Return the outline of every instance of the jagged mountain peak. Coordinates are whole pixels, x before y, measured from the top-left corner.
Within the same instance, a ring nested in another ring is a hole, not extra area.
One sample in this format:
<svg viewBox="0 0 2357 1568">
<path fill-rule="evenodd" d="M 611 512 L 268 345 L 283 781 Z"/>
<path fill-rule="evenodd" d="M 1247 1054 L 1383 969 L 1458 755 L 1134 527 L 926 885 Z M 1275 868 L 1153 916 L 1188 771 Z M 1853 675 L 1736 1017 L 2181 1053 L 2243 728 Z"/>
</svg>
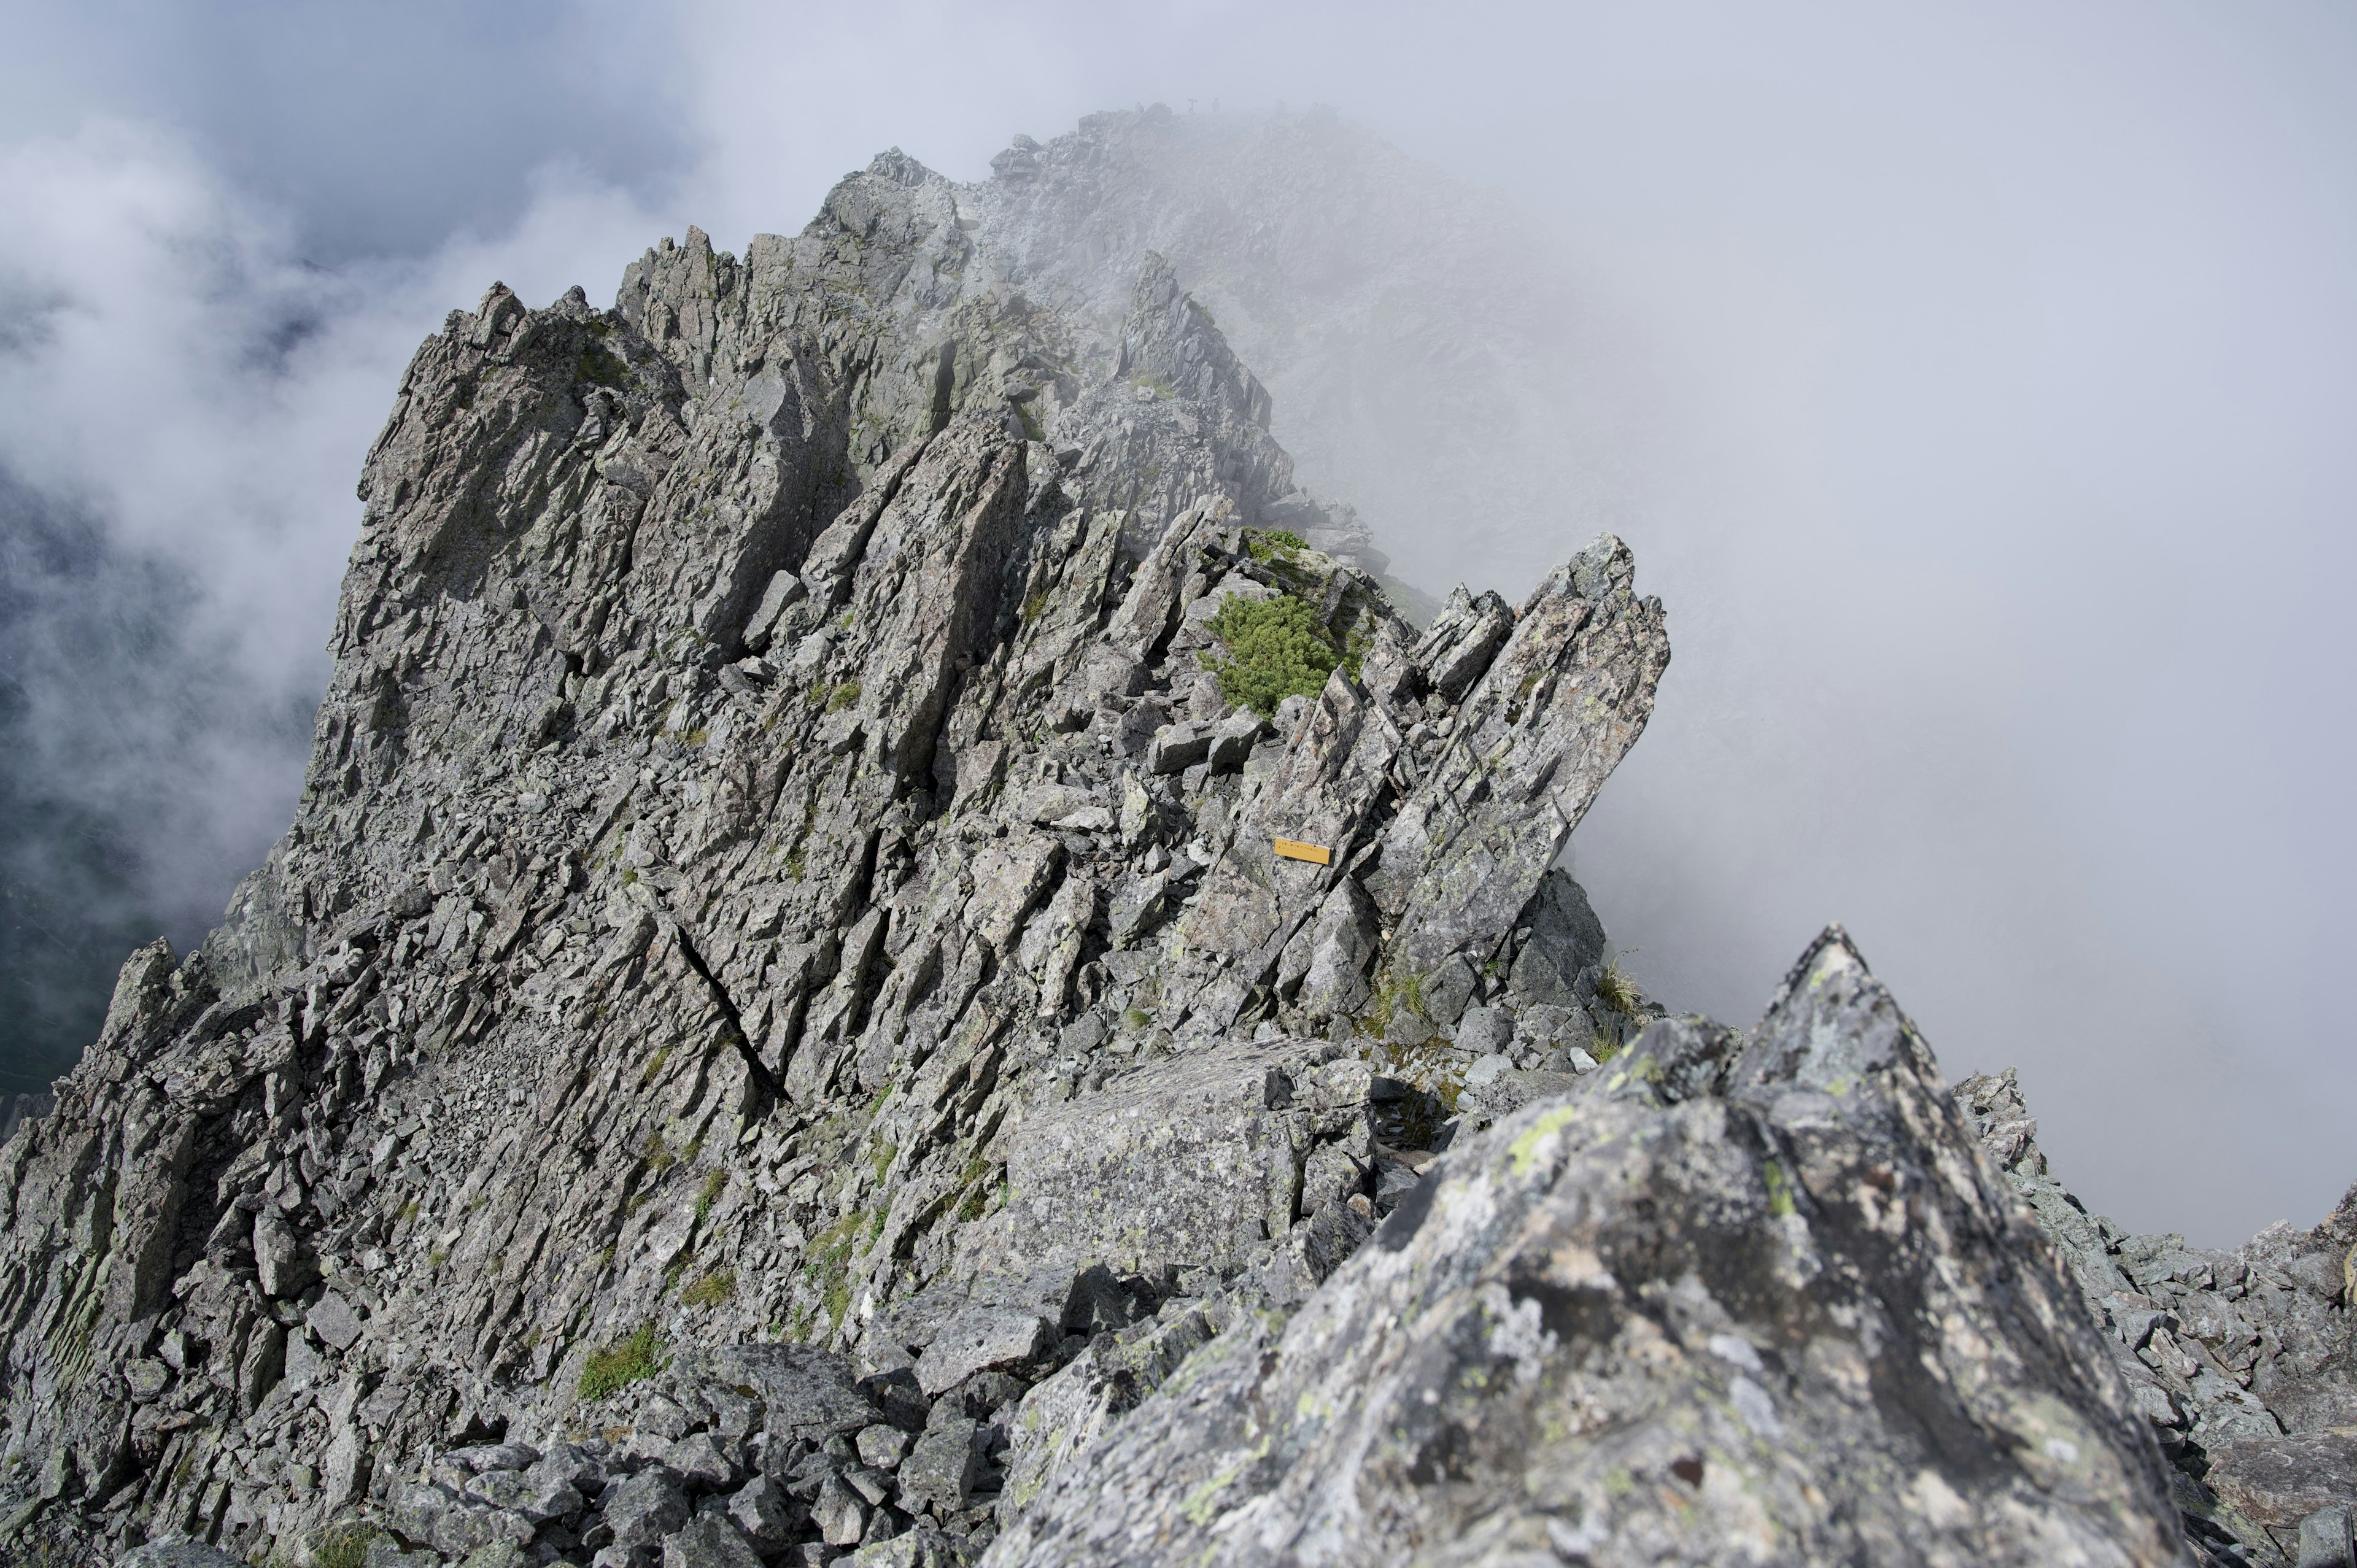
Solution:
<svg viewBox="0 0 2357 1568">
<path fill-rule="evenodd" d="M 1298 491 L 1264 389 L 1143 231 L 1110 235 L 1137 190 L 1112 144 L 1177 134 L 1156 114 L 1097 121 L 961 186 L 892 151 L 842 182 L 798 236 L 756 236 L 740 262 L 694 230 L 631 263 L 611 311 L 575 291 L 538 310 L 497 285 L 419 349 L 361 480 L 364 502 L 297 820 L 199 954 L 149 947 L 126 963 L 103 1032 L 45 1114 L 0 1144 L 6 1541 L 140 1559 L 429 1564 L 1080 1562 L 1637 1561 L 1686 1555 L 2165 1563 L 2184 1549 L 2150 1420 L 1903 1015 L 1837 928 L 1813 944 L 1751 1037 L 1645 1003 L 1607 961 L 1603 926 L 1557 855 L 1649 715 L 1669 653 L 1663 615 L 1611 536 L 1577 547 L 1519 603 L 1464 587 L 1412 618 L 1350 513 Z"/>
</svg>

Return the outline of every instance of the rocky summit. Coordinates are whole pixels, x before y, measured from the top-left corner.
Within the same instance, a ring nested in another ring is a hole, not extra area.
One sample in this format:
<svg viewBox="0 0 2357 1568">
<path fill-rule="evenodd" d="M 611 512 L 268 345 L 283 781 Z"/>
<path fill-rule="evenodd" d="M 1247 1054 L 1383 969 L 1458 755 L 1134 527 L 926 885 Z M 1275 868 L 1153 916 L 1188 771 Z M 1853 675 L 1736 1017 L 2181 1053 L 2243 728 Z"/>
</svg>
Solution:
<svg viewBox="0 0 2357 1568">
<path fill-rule="evenodd" d="M 1523 601 L 1398 584 L 1350 510 L 1298 489 L 1262 387 L 1162 255 L 1121 238 L 1131 116 L 1103 116 L 963 186 L 892 152 L 842 182 L 802 233 L 720 253 L 696 231 L 630 264 L 610 311 L 576 291 L 537 311 L 498 285 L 418 350 L 374 447 L 298 816 L 199 951 L 132 954 L 97 1042 L 0 1143 L 0 1551 L 24 1562 L 345 1568 L 1199 1563 L 2347 1563 L 2357 1438 L 2348 1269 L 2357 1210 L 2223 1254 L 2117 1233 L 2050 1175 L 2010 1078 L 1943 1084 L 1928 1046 L 1838 929 L 1815 940 L 1749 1033 L 1663 1012 L 1628 983 L 1561 852 L 1649 715 L 1669 657 L 1663 610 L 1609 536 L 1574 549 Z"/>
</svg>

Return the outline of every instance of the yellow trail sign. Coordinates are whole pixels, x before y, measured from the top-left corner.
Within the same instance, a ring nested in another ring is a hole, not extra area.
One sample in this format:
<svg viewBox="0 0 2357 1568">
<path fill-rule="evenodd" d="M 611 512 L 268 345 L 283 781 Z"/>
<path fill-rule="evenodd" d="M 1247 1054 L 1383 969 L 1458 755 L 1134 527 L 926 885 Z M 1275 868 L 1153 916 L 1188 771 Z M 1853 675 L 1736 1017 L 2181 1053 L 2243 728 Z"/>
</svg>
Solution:
<svg viewBox="0 0 2357 1568">
<path fill-rule="evenodd" d="M 1280 856 L 1325 865 L 1331 864 L 1331 851 L 1326 847 L 1283 838 L 1276 838 L 1273 841 L 1275 854 Z"/>
</svg>

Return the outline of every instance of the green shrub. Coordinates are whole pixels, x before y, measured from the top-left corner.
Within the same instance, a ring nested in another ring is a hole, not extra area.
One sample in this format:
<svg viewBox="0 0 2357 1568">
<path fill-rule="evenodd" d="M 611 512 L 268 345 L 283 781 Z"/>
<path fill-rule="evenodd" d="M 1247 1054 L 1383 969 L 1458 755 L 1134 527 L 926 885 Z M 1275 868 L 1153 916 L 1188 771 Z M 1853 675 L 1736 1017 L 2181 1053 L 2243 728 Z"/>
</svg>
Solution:
<svg viewBox="0 0 2357 1568">
<path fill-rule="evenodd" d="M 603 1399 L 637 1381 L 652 1376 L 662 1369 L 661 1344 L 653 1322 L 647 1322 L 624 1339 L 591 1352 L 579 1380 L 577 1391 L 582 1400 L 591 1402 Z"/>
<path fill-rule="evenodd" d="M 1206 660 L 1226 701 L 1270 715 L 1285 698 L 1294 695 L 1316 696 L 1342 659 L 1340 650 L 1308 601 L 1288 593 L 1265 601 L 1231 596 L 1209 622 L 1207 629 L 1227 648 L 1230 657 Z"/>
<path fill-rule="evenodd" d="M 732 1270 L 721 1269 L 706 1273 L 683 1293 L 682 1300 L 688 1305 L 699 1307 L 717 1306 L 732 1299 L 735 1294 L 735 1277 Z"/>
<path fill-rule="evenodd" d="M 314 1568 L 361 1568 L 365 1562 L 369 1545 L 380 1532 L 374 1525 L 364 1521 L 350 1521 L 328 1528 L 316 1542 L 311 1555 Z"/>
<path fill-rule="evenodd" d="M 1307 547 L 1306 542 L 1295 532 L 1284 530 L 1255 530 L 1245 532 L 1245 543 L 1248 553 L 1255 560 L 1265 563 L 1278 559 L 1290 560 L 1294 554 Z"/>
<path fill-rule="evenodd" d="M 856 1209 L 845 1214 L 813 1240 L 805 1255 L 804 1267 L 807 1277 L 824 1303 L 830 1327 L 839 1325 L 850 1308 L 849 1267 L 859 1245 L 860 1231 L 869 1221 L 867 1213 Z"/>
<path fill-rule="evenodd" d="M 712 1207 L 726 1186 L 726 1173 L 723 1170 L 716 1169 L 709 1173 L 694 1205 L 695 1220 L 699 1226 L 708 1219 Z"/>
<path fill-rule="evenodd" d="M 1615 1012 L 1626 1016 L 1634 1016 L 1642 1003 L 1642 993 L 1622 966 L 1624 954 L 1608 960 L 1595 983 L 1595 992 L 1598 999 Z"/>
</svg>

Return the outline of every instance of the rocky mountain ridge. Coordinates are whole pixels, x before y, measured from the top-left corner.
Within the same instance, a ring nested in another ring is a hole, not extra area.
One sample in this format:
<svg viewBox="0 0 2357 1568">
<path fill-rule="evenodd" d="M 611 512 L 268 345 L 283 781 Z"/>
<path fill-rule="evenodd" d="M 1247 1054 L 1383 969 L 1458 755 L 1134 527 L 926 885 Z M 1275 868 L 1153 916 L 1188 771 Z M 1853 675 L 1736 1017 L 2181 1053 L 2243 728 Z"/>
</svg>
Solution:
<svg viewBox="0 0 2357 1568">
<path fill-rule="evenodd" d="M 1156 253 L 1087 296 L 1050 287 L 1021 169 L 963 188 L 894 153 L 843 182 L 801 236 L 758 236 L 740 263 L 693 231 L 630 266 L 611 312 L 574 293 L 537 311 L 498 286 L 420 349 L 376 446 L 298 819 L 199 953 L 135 953 L 97 1044 L 0 1153 L 5 1539 L 59 1560 L 400 1564 L 1152 1562 L 2179 1561 L 2298 1546 L 2280 1473 L 2339 1418 L 2345 1303 L 2311 1301 L 2317 1244 L 2277 1238 L 2286 1263 L 2126 1305 L 2126 1240 L 2074 1230 L 2004 1091 L 1941 1086 L 1927 1047 L 1838 931 L 1813 944 L 1752 1036 L 1663 1014 L 1627 988 L 1559 852 L 1650 714 L 1669 645 L 1618 541 L 1587 544 L 1517 606 L 1460 589 L 1419 626 L 1350 515 L 1297 491 L 1260 386 Z M 2280 1274 L 2304 1294 L 2190 1373 L 2213 1301 Z M 2320 1426 L 2271 1414 L 2270 1390 L 2309 1400 Z"/>
</svg>

